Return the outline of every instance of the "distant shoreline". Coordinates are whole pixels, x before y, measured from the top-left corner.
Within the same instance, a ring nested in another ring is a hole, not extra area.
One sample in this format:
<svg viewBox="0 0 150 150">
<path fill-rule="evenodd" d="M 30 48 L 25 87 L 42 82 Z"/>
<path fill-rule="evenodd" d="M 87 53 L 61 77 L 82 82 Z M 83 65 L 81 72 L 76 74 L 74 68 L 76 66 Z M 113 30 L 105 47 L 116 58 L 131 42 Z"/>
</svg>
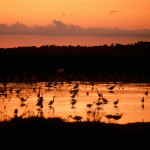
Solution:
<svg viewBox="0 0 150 150">
<path fill-rule="evenodd" d="M 150 42 L 137 42 L 139 43 L 125 45 L 119 44 L 108 46 L 107 45 L 90 47 L 84 46 L 63 46 L 47 45 L 39 47 L 22 47 L 14 48 L 0 49 L 0 65 L 1 67 L 0 82 L 23 82 L 29 81 L 33 82 L 36 81 L 63 80 L 74 80 L 83 81 L 86 79 L 90 81 L 105 82 L 127 82 L 138 83 L 136 82 L 145 83 L 150 82 L 150 60 L 149 62 L 150 54 Z M 65 70 L 61 72 L 59 70 Z"/>
</svg>

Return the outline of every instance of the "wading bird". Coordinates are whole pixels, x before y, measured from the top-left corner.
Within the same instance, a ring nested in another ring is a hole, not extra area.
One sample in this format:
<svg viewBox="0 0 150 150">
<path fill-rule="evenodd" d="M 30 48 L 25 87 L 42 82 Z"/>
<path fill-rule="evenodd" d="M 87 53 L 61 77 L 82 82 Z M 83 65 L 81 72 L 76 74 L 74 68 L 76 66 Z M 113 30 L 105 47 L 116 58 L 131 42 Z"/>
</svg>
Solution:
<svg viewBox="0 0 150 150">
<path fill-rule="evenodd" d="M 87 104 L 86 106 L 90 109 L 93 105 L 95 102 L 91 103 L 93 104 Z"/>
<path fill-rule="evenodd" d="M 68 118 L 71 118 L 76 121 L 81 121 L 83 118 L 84 117 L 78 116 L 71 117 L 73 116 L 71 115 L 69 115 Z"/>
<path fill-rule="evenodd" d="M 113 86 L 108 87 L 110 86 L 108 84 L 107 86 L 108 91 L 109 90 L 113 90 L 115 88 L 116 84 Z"/>
<path fill-rule="evenodd" d="M 148 91 L 149 90 L 145 91 L 145 95 L 148 95 Z"/>
<path fill-rule="evenodd" d="M 36 106 L 43 106 L 43 96 L 42 96 L 38 98 L 38 102 L 37 102 Z"/>
<path fill-rule="evenodd" d="M 29 97 L 27 95 L 26 99 L 22 97 L 20 99 L 22 103 L 23 103 L 25 100 L 26 102 Z"/>
<path fill-rule="evenodd" d="M 141 100 L 142 103 L 144 103 L 144 96 Z"/>
<path fill-rule="evenodd" d="M 104 103 L 100 101 L 99 101 L 95 103 L 97 106 L 98 107 Z"/>
<path fill-rule="evenodd" d="M 73 88 L 73 89 L 77 89 L 79 86 L 79 84 L 77 82 L 76 84 Z"/>
<path fill-rule="evenodd" d="M 74 106 L 77 102 L 77 100 L 75 99 L 71 99 L 71 103 L 70 103 L 72 106 L 72 108 L 76 108 Z"/>
<path fill-rule="evenodd" d="M 113 117 L 113 119 L 117 121 L 118 120 L 122 118 L 123 113 L 120 114 L 116 113 Z"/>
<path fill-rule="evenodd" d="M 114 105 L 116 106 L 118 104 L 119 100 L 118 98 L 115 102 L 114 100 Z"/>
<path fill-rule="evenodd" d="M 22 97 L 20 98 L 21 102 L 21 106 L 25 106 L 24 102 L 27 101 L 28 97 L 29 98 L 27 95 L 26 99 Z"/>
<path fill-rule="evenodd" d="M 50 105 L 50 106 L 54 103 L 55 97 L 56 96 L 53 96 L 53 100 L 50 101 L 48 105 Z"/>
<path fill-rule="evenodd" d="M 101 98 L 103 97 L 103 94 L 98 92 L 98 89 L 96 88 L 97 89 L 97 93 L 100 99 Z"/>
<path fill-rule="evenodd" d="M 107 99 L 106 99 L 102 97 L 102 99 L 105 105 L 106 104 L 109 102 Z"/>
<path fill-rule="evenodd" d="M 108 120 L 109 123 L 109 120 L 113 118 L 113 115 L 109 115 L 111 114 L 105 116 Z"/>
<path fill-rule="evenodd" d="M 14 112 L 14 118 L 17 118 L 18 117 L 17 113 L 18 115 L 18 109 L 15 109 Z"/>
</svg>

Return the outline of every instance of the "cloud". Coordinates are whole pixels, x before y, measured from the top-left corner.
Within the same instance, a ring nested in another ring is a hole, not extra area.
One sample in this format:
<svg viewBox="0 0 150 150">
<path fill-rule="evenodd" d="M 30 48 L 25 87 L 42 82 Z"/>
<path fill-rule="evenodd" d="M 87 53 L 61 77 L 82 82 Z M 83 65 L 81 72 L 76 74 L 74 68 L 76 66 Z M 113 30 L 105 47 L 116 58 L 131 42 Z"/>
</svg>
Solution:
<svg viewBox="0 0 150 150">
<path fill-rule="evenodd" d="M 23 24 L 18 22 L 9 26 L 5 24 L 0 24 L 0 35 L 23 35 L 37 35 L 56 36 L 91 36 L 108 37 L 137 37 L 150 38 L 150 31 L 149 29 L 133 30 L 128 30 L 116 28 L 112 28 L 96 27 L 92 27 L 84 28 L 76 25 L 70 24 L 66 24 L 58 20 L 53 20 L 52 24 L 49 24 L 45 26 L 42 26 L 36 25 L 32 27 L 29 27 Z"/>
<path fill-rule="evenodd" d="M 112 14 L 120 12 L 121 11 L 115 10 L 111 11 L 108 13 Z"/>
</svg>

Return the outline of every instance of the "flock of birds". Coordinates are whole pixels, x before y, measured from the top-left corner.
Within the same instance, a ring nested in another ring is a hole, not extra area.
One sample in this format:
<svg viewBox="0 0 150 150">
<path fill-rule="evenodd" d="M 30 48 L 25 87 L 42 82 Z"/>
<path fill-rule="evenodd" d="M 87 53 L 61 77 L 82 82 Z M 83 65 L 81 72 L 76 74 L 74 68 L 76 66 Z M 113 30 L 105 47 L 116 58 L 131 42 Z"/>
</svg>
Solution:
<svg viewBox="0 0 150 150">
<path fill-rule="evenodd" d="M 109 102 L 105 97 L 104 99 L 103 93 L 100 93 L 97 88 L 96 89 L 98 96 L 98 101 L 95 102 L 95 101 L 91 103 L 89 103 L 85 106 L 89 109 L 88 113 L 92 113 L 93 112 L 89 110 L 93 107 L 94 103 L 97 107 L 97 109 L 100 109 L 100 106 L 104 104 L 108 104 Z M 109 119 L 114 118 L 112 119 L 117 120 L 121 119 L 123 113 L 119 114 L 119 113 L 114 114 L 116 115 L 105 115 L 105 117 Z M 70 97 L 73 98 L 78 94 L 79 90 L 79 88 L 78 90 L 79 84 L 76 84 L 73 88 L 73 90 L 68 91 L 72 94 L 74 94 Z M 68 118 L 71 118 L 76 121 L 80 121 L 84 119 L 83 118 L 82 116 L 74 116 L 74 117 L 71 115 L 70 114 Z M 112 86 L 107 85 L 107 88 L 111 93 L 112 91 L 116 86 L 116 84 Z M 117 107 L 117 105 L 119 101 L 119 99 L 115 100 L 117 101 L 114 101 L 114 107 Z M 70 103 L 73 104 L 73 108 L 74 108 L 75 100 L 73 99 L 72 98 L 72 102 L 74 102 L 74 103 Z M 89 92 L 86 93 L 88 97 L 89 93 Z M 94 88 L 92 83 L 92 89 Z"/>
<path fill-rule="evenodd" d="M 101 106 L 105 105 L 103 104 L 107 104 L 110 102 L 105 98 L 104 97 L 102 92 L 101 94 L 97 88 L 94 87 L 94 83 L 93 82 L 89 84 L 93 85 L 92 86 L 92 90 L 93 89 L 95 88 L 96 92 L 97 92 L 98 100 L 91 103 L 86 104 L 87 110 L 88 108 L 88 113 L 89 113 L 93 112 L 91 110 L 94 105 L 98 108 L 96 109 L 101 109 Z M 77 103 L 77 97 L 79 97 L 79 83 L 75 83 L 75 85 L 69 90 L 69 94 L 70 94 L 72 108 L 75 108 L 75 104 Z M 37 101 L 36 105 L 38 108 L 38 115 L 42 116 L 43 112 L 42 107 L 43 109 L 43 105 L 44 99 L 43 94 L 41 94 L 41 86 L 39 86 L 37 96 Z M 116 121 L 122 118 L 123 113 L 116 113 L 115 115 L 109 114 L 105 115 L 109 122 L 110 119 L 116 120 Z M 46 86 L 48 89 L 52 88 L 52 87 L 57 89 L 57 83 L 54 82 L 54 83 L 49 82 L 45 84 L 45 88 Z M 21 102 L 21 107 L 26 105 L 25 103 L 29 98 L 29 96 L 23 97 L 18 96 Z M 82 121 L 83 119 L 83 117 L 81 116 L 74 116 L 70 115 L 69 114 L 68 119 L 70 118 L 74 120 L 75 121 Z M 48 104 L 49 108 L 53 108 L 54 109 L 52 105 L 54 104 L 56 96 L 54 95 L 52 99 L 50 100 Z M 113 86 L 108 84 L 107 87 L 108 91 L 113 93 L 114 88 L 116 87 L 116 82 Z M 0 93 L 0 97 L 2 96 L 6 96 L 7 87 L 5 84 L 5 89 L 1 90 Z M 119 99 L 118 99 L 113 102 L 115 108 L 117 108 L 118 107 Z M 15 109 L 14 112 L 14 117 L 17 118 L 18 116 L 18 109 Z M 20 91 L 23 89 L 19 89 L 15 90 L 17 95 L 22 92 Z M 143 96 L 141 100 L 142 104 L 143 109 L 144 107 L 144 98 Z M 11 87 L 9 90 L 10 94 L 13 90 Z M 148 89 L 145 93 L 145 95 L 148 95 Z M 86 95 L 89 96 L 89 92 L 86 92 Z M 38 90 L 35 88 L 33 88 L 33 91 Z M 124 87 L 121 88 L 124 89 Z M 70 83 L 69 84 L 70 86 Z"/>
</svg>

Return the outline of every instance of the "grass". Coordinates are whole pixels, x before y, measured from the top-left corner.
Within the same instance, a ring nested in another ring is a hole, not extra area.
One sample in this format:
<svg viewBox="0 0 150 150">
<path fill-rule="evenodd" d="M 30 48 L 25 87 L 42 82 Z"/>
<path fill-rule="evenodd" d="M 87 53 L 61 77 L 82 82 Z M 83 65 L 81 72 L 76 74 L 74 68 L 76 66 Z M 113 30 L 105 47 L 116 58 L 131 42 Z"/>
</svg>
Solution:
<svg viewBox="0 0 150 150">
<path fill-rule="evenodd" d="M 28 133 L 32 132 L 41 133 L 45 133 L 53 135 L 57 135 L 74 136 L 95 136 L 99 135 L 104 136 L 134 136 L 134 137 L 138 135 L 145 136 L 150 136 L 150 123 L 131 123 L 122 125 L 118 124 L 108 124 L 100 122 L 64 122 L 62 119 L 58 118 L 51 118 L 47 119 L 43 118 L 31 117 L 33 118 L 20 119 L 22 118 L 14 119 L 10 121 L 1 122 L 0 125 L 0 130 L 1 134 L 4 133 L 22 133 L 20 132 Z"/>
<path fill-rule="evenodd" d="M 84 149 L 88 148 L 103 148 L 101 147 L 110 148 L 131 148 L 140 147 L 142 144 L 142 149 L 145 145 L 147 148 L 149 142 L 144 142 L 149 139 L 150 133 L 150 122 L 146 123 L 134 123 L 122 125 L 116 124 L 109 124 L 98 122 L 65 122 L 59 118 L 51 118 L 47 119 L 34 117 L 32 118 L 23 119 L 19 118 L 17 119 L 13 119 L 8 122 L 0 122 L 0 134 L 1 146 L 3 145 L 3 141 L 8 144 L 4 144 L 5 147 L 8 146 L 20 149 L 21 148 L 43 148 L 41 149 L 48 148 L 69 148 L 74 148 L 78 149 L 79 147 Z"/>
</svg>

